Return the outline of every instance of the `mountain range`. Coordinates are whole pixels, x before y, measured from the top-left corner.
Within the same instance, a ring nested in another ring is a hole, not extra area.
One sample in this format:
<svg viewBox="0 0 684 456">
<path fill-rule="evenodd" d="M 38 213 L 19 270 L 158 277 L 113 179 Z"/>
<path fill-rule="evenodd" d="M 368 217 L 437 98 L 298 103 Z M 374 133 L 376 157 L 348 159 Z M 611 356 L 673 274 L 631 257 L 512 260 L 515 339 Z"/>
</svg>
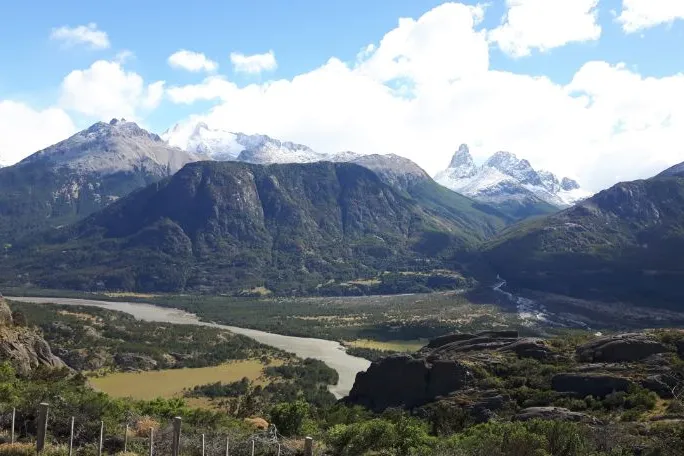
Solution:
<svg viewBox="0 0 684 456">
<path fill-rule="evenodd" d="M 454 154 L 448 168 L 435 176 L 436 181 L 449 189 L 495 206 L 501 210 L 518 219 L 555 212 L 560 208 L 565 208 L 591 195 L 582 189 L 577 182 L 567 177 L 560 179 L 549 171 L 535 170 L 527 160 L 521 159 L 509 152 L 496 152 L 480 166 L 476 165 L 470 153 L 468 146 L 464 144 Z"/>
<path fill-rule="evenodd" d="M 97 124 L 12 166 L 0 169 L 0 243 L 3 247 L 0 283 L 18 285 L 29 283 L 55 288 L 233 292 L 264 286 L 278 293 L 311 293 L 329 286 L 373 279 L 391 271 L 429 276 L 435 270 L 486 281 L 499 274 L 512 289 L 538 291 L 580 298 L 676 307 L 681 306 L 684 244 L 684 163 L 673 167 L 650 179 L 621 183 L 590 197 L 572 180 L 534 169 L 528 161 L 500 151 L 477 167 L 466 145 L 459 148 L 447 169 L 435 178 L 458 192 L 439 184 L 415 163 L 396 155 L 360 155 L 349 151 L 331 155 L 320 154 L 305 146 L 256 135 L 218 132 L 198 123 L 189 131 L 180 126 L 160 137 L 120 118 Z"/>
</svg>

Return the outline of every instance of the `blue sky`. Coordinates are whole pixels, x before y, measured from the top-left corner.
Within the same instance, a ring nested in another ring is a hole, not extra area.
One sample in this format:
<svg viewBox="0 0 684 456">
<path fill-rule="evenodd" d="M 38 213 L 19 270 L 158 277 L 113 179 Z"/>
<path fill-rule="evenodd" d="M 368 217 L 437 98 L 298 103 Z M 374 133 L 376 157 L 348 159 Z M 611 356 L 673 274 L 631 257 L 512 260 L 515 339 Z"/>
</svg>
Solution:
<svg viewBox="0 0 684 456">
<path fill-rule="evenodd" d="M 673 142 L 682 138 L 681 82 L 684 69 L 684 8 L 676 2 L 658 9 L 646 0 L 517 0 L 463 1 L 471 10 L 432 0 L 319 1 L 277 0 L 174 2 L 120 0 L 116 2 L 73 1 L 7 4 L 0 16 L 0 103 L 6 103 L 0 111 L 0 160 L 9 163 L 119 110 L 157 133 L 177 123 L 204 119 L 216 128 L 257 132 L 306 143 L 327 153 L 346 148 L 366 152 L 395 152 L 413 159 L 431 172 L 437 171 L 461 142 L 468 142 L 479 160 L 502 147 L 556 172 L 566 171 L 597 189 L 621 179 L 640 177 L 684 158 Z M 219 66 L 215 71 L 191 71 L 169 65 L 169 56 L 181 50 L 193 51 Z M 251 56 L 271 52 L 277 65 L 246 73 L 231 64 L 231 52 Z M 89 25 L 107 41 L 95 43 L 66 33 Z M 402 37 L 383 46 L 380 41 L 394 31 Z M 359 62 L 357 54 L 371 43 L 376 47 Z M 625 96 L 614 93 L 618 84 L 624 84 Z M 399 18 L 410 18 L 413 22 L 400 26 Z M 656 154 L 646 148 L 650 145 L 663 151 Z M 403 90 L 387 91 L 405 82 Z"/>
</svg>

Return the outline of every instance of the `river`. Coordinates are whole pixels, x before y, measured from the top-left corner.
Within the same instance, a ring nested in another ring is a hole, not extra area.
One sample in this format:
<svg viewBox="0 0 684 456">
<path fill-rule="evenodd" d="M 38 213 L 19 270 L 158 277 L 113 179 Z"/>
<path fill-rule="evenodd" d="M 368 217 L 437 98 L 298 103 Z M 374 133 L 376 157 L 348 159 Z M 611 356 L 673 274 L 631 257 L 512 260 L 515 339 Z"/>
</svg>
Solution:
<svg viewBox="0 0 684 456">
<path fill-rule="evenodd" d="M 53 304 L 96 307 L 128 313 L 137 319 L 145 321 L 202 326 L 225 329 L 234 333 L 244 335 L 264 344 L 292 353 L 301 358 L 313 358 L 324 362 L 339 373 L 339 383 L 328 388 L 338 398 L 347 396 L 352 387 L 357 373 L 365 370 L 370 366 L 370 362 L 362 358 L 354 357 L 348 354 L 340 343 L 328 340 L 287 336 L 256 330 L 200 321 L 196 315 L 178 309 L 161 307 L 142 303 L 120 302 L 113 302 L 83 299 L 38 297 L 5 297 L 9 300 L 40 304 Z"/>
<path fill-rule="evenodd" d="M 517 296 L 503 289 L 506 285 L 507 281 L 499 276 L 497 276 L 498 282 L 492 286 L 493 290 L 505 296 L 507 300 L 515 305 L 518 315 L 523 325 L 530 326 L 543 326 L 573 328 L 580 328 L 590 330 L 590 326 L 583 322 L 565 315 L 550 312 L 545 306 L 538 302 L 521 296 Z"/>
</svg>

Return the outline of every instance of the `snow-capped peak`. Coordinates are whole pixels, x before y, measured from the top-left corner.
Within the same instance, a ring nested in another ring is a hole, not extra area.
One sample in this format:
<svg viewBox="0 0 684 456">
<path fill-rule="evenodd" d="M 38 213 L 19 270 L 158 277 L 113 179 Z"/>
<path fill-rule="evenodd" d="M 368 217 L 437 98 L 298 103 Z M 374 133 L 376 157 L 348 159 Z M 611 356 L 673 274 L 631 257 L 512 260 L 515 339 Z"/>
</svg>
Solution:
<svg viewBox="0 0 684 456">
<path fill-rule="evenodd" d="M 194 123 L 190 122 L 176 125 L 162 134 L 162 138 L 171 145 L 179 147 L 189 152 L 204 155 L 212 159 L 220 161 L 227 161 L 236 160 L 259 164 L 276 163 L 303 163 L 321 160 L 323 155 L 315 152 L 307 146 L 290 142 L 280 141 L 265 135 L 253 135 L 212 128 L 202 121 Z"/>
<path fill-rule="evenodd" d="M 498 151 L 485 162 L 485 166 L 493 167 L 519 181 L 524 184 L 535 185 L 543 185 L 540 177 L 527 160 L 518 158 L 515 154 L 503 151 Z"/>
<path fill-rule="evenodd" d="M 446 187 L 474 198 L 489 202 L 501 202 L 508 199 L 517 200 L 530 200 L 543 201 L 558 207 L 565 207 L 591 195 L 579 188 L 577 182 L 569 178 L 558 179 L 553 173 L 543 170 L 536 171 L 528 160 L 519 158 L 511 152 L 501 151 L 495 153 L 480 167 L 476 166 L 466 145 L 462 145 L 454 155 L 448 168 L 435 176 L 435 180 Z"/>
<path fill-rule="evenodd" d="M 463 143 L 454 154 L 452 158 L 448 169 L 450 174 L 454 178 L 465 178 L 473 176 L 477 171 L 477 167 L 470 153 L 468 146 Z"/>
</svg>

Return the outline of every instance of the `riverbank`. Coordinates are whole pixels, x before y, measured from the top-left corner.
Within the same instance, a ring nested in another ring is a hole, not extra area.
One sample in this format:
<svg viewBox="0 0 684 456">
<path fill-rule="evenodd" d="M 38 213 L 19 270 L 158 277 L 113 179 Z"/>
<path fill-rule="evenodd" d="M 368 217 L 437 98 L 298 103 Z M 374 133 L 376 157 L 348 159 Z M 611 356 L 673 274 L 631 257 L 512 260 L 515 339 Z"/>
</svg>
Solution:
<svg viewBox="0 0 684 456">
<path fill-rule="evenodd" d="M 196 315 L 177 309 L 136 302 L 117 302 L 70 298 L 46 297 L 25 297 L 5 297 L 9 300 L 39 304 L 55 304 L 73 306 L 97 307 L 129 314 L 140 320 L 154 322 L 212 327 L 226 330 L 249 337 L 261 343 L 292 353 L 300 358 L 312 358 L 322 361 L 338 372 L 339 380 L 337 384 L 329 387 L 330 391 L 338 398 L 346 396 L 352 387 L 358 372 L 365 371 L 371 363 L 363 358 L 354 357 L 348 354 L 340 343 L 321 339 L 288 336 L 251 329 L 206 322 L 201 321 Z"/>
</svg>

